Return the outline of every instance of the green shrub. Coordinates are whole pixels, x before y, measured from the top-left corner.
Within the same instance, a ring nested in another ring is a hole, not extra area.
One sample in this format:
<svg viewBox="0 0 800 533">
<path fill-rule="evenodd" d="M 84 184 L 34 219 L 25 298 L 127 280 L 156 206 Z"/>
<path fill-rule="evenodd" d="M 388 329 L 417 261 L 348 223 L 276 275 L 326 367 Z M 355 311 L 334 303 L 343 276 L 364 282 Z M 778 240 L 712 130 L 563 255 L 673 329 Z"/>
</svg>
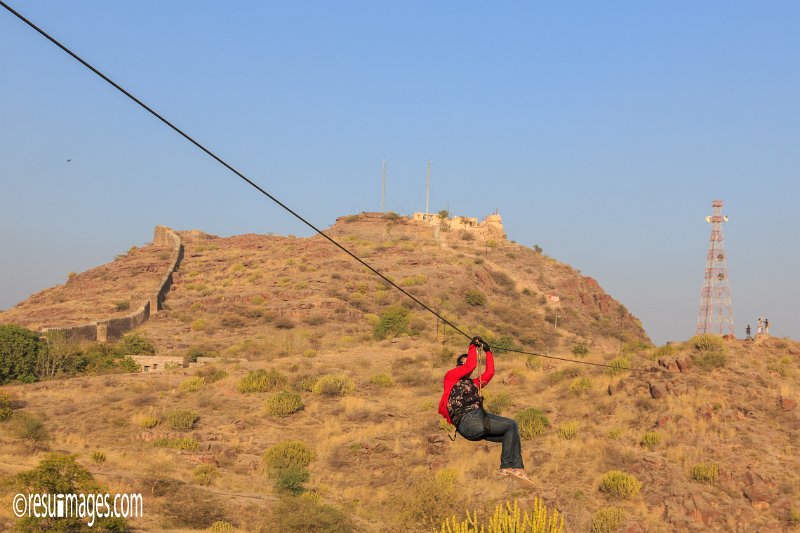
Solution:
<svg viewBox="0 0 800 533">
<path fill-rule="evenodd" d="M 206 383 L 213 383 L 225 378 L 228 374 L 223 370 L 219 369 L 214 366 L 203 366 L 196 371 L 195 374 L 200 377 L 204 378 Z"/>
<path fill-rule="evenodd" d="M 558 429 L 558 433 L 559 437 L 565 440 L 569 440 L 573 439 L 577 435 L 581 428 L 580 422 L 572 420 L 574 421 L 566 421 L 559 424 Z"/>
<path fill-rule="evenodd" d="M 583 376 L 574 379 L 570 384 L 569 388 L 572 393 L 579 397 L 587 395 L 592 388 L 592 383 L 590 377 Z"/>
<path fill-rule="evenodd" d="M 25 494 L 93 494 L 111 492 L 106 488 L 97 483 L 90 472 L 78 463 L 74 455 L 51 453 L 41 460 L 36 468 L 16 475 L 10 481 L 14 492 Z M 27 517 L 18 521 L 16 530 L 29 532 L 72 532 L 94 530 L 100 532 L 122 532 L 130 531 L 123 519 L 103 517 L 98 512 L 90 529 L 82 519 L 76 517 L 46 518 Z"/>
<path fill-rule="evenodd" d="M 309 348 L 310 349 L 305 349 L 303 352 L 303 356 L 307 358 L 313 358 L 317 357 L 318 353 L 317 350 Z"/>
<path fill-rule="evenodd" d="M 430 526 L 452 515 L 452 510 L 462 508 L 465 501 L 464 496 L 456 488 L 457 471 L 453 468 L 445 468 L 435 473 L 431 472 L 419 473 L 410 477 L 410 484 L 398 497 L 398 506 L 402 512 L 403 522 L 409 530 L 418 530 L 422 524 Z"/>
<path fill-rule="evenodd" d="M 233 525 L 227 522 L 223 521 L 216 521 L 211 525 L 209 529 L 209 533 L 235 533 L 236 529 Z"/>
<path fill-rule="evenodd" d="M 788 520 L 790 525 L 793 526 L 800 524 L 800 510 L 796 509 L 790 509 L 788 513 Z"/>
<path fill-rule="evenodd" d="M 263 460 L 268 471 L 272 473 L 289 468 L 306 468 L 314 460 L 315 456 L 313 450 L 304 443 L 300 441 L 285 441 L 272 446 L 263 454 Z"/>
<path fill-rule="evenodd" d="M 543 435 L 546 429 L 549 425 L 549 421 L 545 415 L 541 410 L 534 408 L 526 408 L 518 413 L 515 417 L 519 427 L 520 437 L 525 440 L 537 437 Z"/>
<path fill-rule="evenodd" d="M 241 379 L 237 387 L 238 391 L 243 393 L 258 392 L 268 392 L 286 384 L 287 378 L 282 374 L 276 370 L 272 369 L 261 369 L 249 372 L 246 376 Z"/>
<path fill-rule="evenodd" d="M 706 483 L 713 484 L 716 480 L 719 474 L 719 465 L 716 463 L 702 463 L 694 465 L 691 469 L 691 477 L 695 480 Z"/>
<path fill-rule="evenodd" d="M 115 308 L 117 312 L 126 311 L 130 309 L 130 302 L 128 301 L 115 301 L 114 304 Z"/>
<path fill-rule="evenodd" d="M 513 339 L 509 336 L 502 336 L 498 338 L 493 338 L 489 337 L 487 340 L 491 347 L 492 353 L 500 353 L 504 351 L 512 351 L 518 349 L 515 344 Z"/>
<path fill-rule="evenodd" d="M 774 361 L 767 364 L 767 370 L 775 373 L 782 377 L 787 377 L 791 374 L 791 370 L 787 363 L 780 361 Z"/>
<path fill-rule="evenodd" d="M 535 355 L 528 355 L 526 362 L 526 367 L 532 370 L 538 370 L 542 368 L 543 364 L 540 357 Z"/>
<path fill-rule="evenodd" d="M 208 347 L 202 346 L 194 346 L 187 351 L 184 357 L 185 361 L 190 363 L 197 362 L 200 357 L 218 357 L 219 353 L 218 351 Z"/>
<path fill-rule="evenodd" d="M 619 439 L 622 434 L 622 430 L 618 428 L 614 428 L 608 431 L 608 437 L 613 440 Z"/>
<path fill-rule="evenodd" d="M 150 429 L 156 426 L 160 423 L 160 418 L 155 414 L 143 414 L 135 417 L 135 421 L 144 429 Z"/>
<path fill-rule="evenodd" d="M 342 396 L 351 394 L 355 392 L 356 388 L 352 379 L 346 376 L 340 375 L 324 375 L 316 380 L 312 388 L 313 394 L 328 396 Z"/>
<path fill-rule="evenodd" d="M 203 486 L 210 486 L 218 476 L 218 470 L 214 465 L 204 464 L 194 468 L 192 472 L 193 477 L 196 483 Z"/>
<path fill-rule="evenodd" d="M 661 441 L 661 435 L 656 432 L 647 432 L 643 434 L 640 440 L 640 446 L 645 447 L 651 450 L 655 448 Z"/>
<path fill-rule="evenodd" d="M 393 384 L 392 378 L 387 374 L 378 374 L 371 377 L 370 381 L 371 383 L 380 387 L 391 387 Z"/>
<path fill-rule="evenodd" d="M 612 506 L 599 509 L 593 516 L 591 529 L 592 533 L 612 533 L 623 525 L 625 518 L 624 512 L 622 508 Z"/>
<path fill-rule="evenodd" d="M 585 357 L 589 353 L 589 349 L 586 345 L 582 343 L 578 343 L 573 346 L 571 350 L 572 354 L 579 357 Z"/>
<path fill-rule="evenodd" d="M 722 352 L 703 352 L 694 355 L 692 359 L 694 365 L 703 370 L 713 370 L 713 369 L 725 367 L 727 363 L 727 355 Z"/>
<path fill-rule="evenodd" d="M 75 373 L 81 372 L 89 374 L 102 374 L 130 372 L 137 373 L 141 371 L 141 368 L 130 356 L 120 353 L 117 347 L 101 343 L 96 343 L 88 346 L 83 351 L 76 354 L 77 358 L 74 370 Z"/>
<path fill-rule="evenodd" d="M 491 396 L 490 396 L 486 402 L 486 409 L 490 412 L 501 416 L 505 410 L 513 404 L 512 399 L 507 393 L 502 392 Z"/>
<path fill-rule="evenodd" d="M 294 392 L 288 391 L 282 391 L 275 394 L 268 399 L 266 403 L 267 412 L 271 415 L 281 417 L 286 417 L 304 408 L 303 400 L 300 395 Z"/>
<path fill-rule="evenodd" d="M 657 360 L 663 357 L 673 357 L 679 352 L 674 344 L 666 344 L 662 346 L 657 348 L 653 352 L 652 359 Z"/>
<path fill-rule="evenodd" d="M 320 503 L 312 498 L 303 497 L 309 493 L 305 492 L 299 497 L 283 497 L 272 510 L 270 517 L 270 530 L 279 532 L 352 533 L 354 530 L 349 518 L 343 513 L 334 507 Z"/>
<path fill-rule="evenodd" d="M 26 442 L 31 448 L 34 451 L 41 449 L 49 436 L 43 422 L 37 417 L 25 412 L 17 412 L 10 418 L 10 433 L 15 437 Z"/>
<path fill-rule="evenodd" d="M 562 367 L 561 369 L 548 372 L 545 377 L 546 381 L 549 385 L 555 385 L 566 379 L 579 377 L 583 375 L 583 370 L 576 366 L 570 366 L 568 367 Z"/>
<path fill-rule="evenodd" d="M 39 334 L 19 326 L 11 325 L 0 325 L 0 385 L 16 381 L 31 383 L 36 381 L 35 368 L 39 353 L 47 348 L 40 339 Z"/>
<path fill-rule="evenodd" d="M 179 390 L 183 392 L 195 392 L 200 390 L 204 386 L 206 381 L 204 377 L 197 376 L 193 376 L 186 379 L 182 381 L 179 385 Z"/>
<path fill-rule="evenodd" d="M 636 496 L 642 488 L 642 485 L 635 476 L 623 472 L 618 470 L 613 470 L 608 472 L 602 477 L 599 488 L 603 492 L 617 498 L 624 499 L 630 499 Z"/>
<path fill-rule="evenodd" d="M 318 378 L 310 376 L 306 376 L 299 379 L 295 382 L 294 387 L 296 390 L 308 392 L 312 392 L 315 384 Z"/>
<path fill-rule="evenodd" d="M 396 337 L 402 334 L 408 334 L 408 329 L 410 324 L 409 313 L 408 309 L 398 305 L 388 307 L 384 312 L 383 312 L 378 323 L 373 330 L 373 334 L 376 339 L 381 340 L 390 337 Z"/>
<path fill-rule="evenodd" d="M 117 343 L 114 348 L 114 350 L 119 356 L 134 355 L 152 355 L 156 353 L 156 347 L 145 335 L 136 333 L 130 333 L 123 336 Z"/>
<path fill-rule="evenodd" d="M 197 451 L 199 448 L 199 444 L 196 439 L 187 437 L 181 438 L 175 438 L 162 437 L 155 439 L 152 443 L 154 447 L 158 447 L 182 450 L 183 451 Z"/>
<path fill-rule="evenodd" d="M 465 294 L 465 300 L 468 305 L 476 307 L 480 306 L 484 306 L 486 303 L 486 297 L 481 291 L 477 290 L 468 290 Z"/>
<path fill-rule="evenodd" d="M 486 531 L 499 533 L 501 532 L 564 533 L 564 516 L 556 509 L 549 510 L 540 497 L 536 496 L 533 501 L 531 510 L 524 511 L 519 508 L 517 501 L 513 503 L 497 504 L 493 515 L 479 520 L 477 512 L 471 515 L 467 511 L 466 518 L 459 522 L 455 516 L 443 522 L 441 528 L 441 532 L 456 533 L 469 533 Z"/>
<path fill-rule="evenodd" d="M 632 340 L 624 343 L 622 347 L 622 353 L 628 355 L 633 355 L 648 351 L 651 347 L 649 345 L 639 340 Z"/>
<path fill-rule="evenodd" d="M 10 418 L 13 414 L 11 398 L 8 395 L 0 393 L 0 422 L 4 421 Z"/>
<path fill-rule="evenodd" d="M 101 464 L 106 462 L 106 456 L 104 452 L 100 451 L 94 451 L 91 455 L 92 460 L 97 464 Z"/>
<path fill-rule="evenodd" d="M 167 425 L 172 429 L 176 431 L 190 431 L 194 426 L 199 417 L 196 413 L 190 410 L 176 410 L 167 414 L 166 419 Z"/>
<path fill-rule="evenodd" d="M 631 365 L 631 361 L 630 356 L 626 355 L 621 355 L 613 359 L 608 363 L 610 368 L 606 368 L 606 374 L 612 376 L 617 375 L 623 372 L 629 371 Z"/>
<path fill-rule="evenodd" d="M 280 493 L 287 493 L 293 495 L 299 495 L 305 491 L 304 484 L 309 478 L 309 473 L 306 468 L 297 466 L 292 466 L 276 471 L 274 475 L 276 491 Z"/>
<path fill-rule="evenodd" d="M 725 344 L 723 339 L 721 336 L 710 334 L 700 334 L 691 338 L 689 342 L 694 349 L 700 352 L 725 352 Z"/>
<path fill-rule="evenodd" d="M 427 276 L 422 274 L 418 274 L 420 275 L 416 275 L 404 278 L 399 285 L 406 287 L 416 286 L 423 285 L 427 282 Z"/>
</svg>

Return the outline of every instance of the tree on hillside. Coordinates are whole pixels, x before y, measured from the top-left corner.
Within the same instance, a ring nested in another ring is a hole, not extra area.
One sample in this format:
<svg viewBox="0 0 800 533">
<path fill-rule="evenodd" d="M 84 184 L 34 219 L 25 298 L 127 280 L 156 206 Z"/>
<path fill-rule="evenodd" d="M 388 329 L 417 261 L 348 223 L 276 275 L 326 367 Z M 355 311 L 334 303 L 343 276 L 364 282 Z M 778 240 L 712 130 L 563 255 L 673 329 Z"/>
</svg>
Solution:
<svg viewBox="0 0 800 533">
<path fill-rule="evenodd" d="M 36 374 L 35 370 L 37 359 L 41 350 L 45 349 L 37 333 L 16 325 L 0 325 L 0 385 L 15 381 L 30 383 L 36 381 Z"/>
<path fill-rule="evenodd" d="M 374 334 L 375 338 L 380 340 L 391 336 L 395 337 L 408 332 L 410 321 L 408 315 L 409 313 L 407 309 L 398 305 L 389 307 L 381 316 L 380 320 L 374 327 Z"/>
<path fill-rule="evenodd" d="M 117 354 L 121 356 L 132 355 L 152 355 L 156 353 L 156 347 L 144 334 L 130 333 L 125 335 L 124 335 L 116 345 L 115 350 Z"/>
<path fill-rule="evenodd" d="M 58 375 L 65 373 L 69 373 L 80 353 L 80 349 L 75 343 L 70 341 L 63 332 L 52 332 L 47 334 L 46 340 L 46 344 L 39 350 L 36 361 L 36 374 L 39 380 L 47 380 L 52 379 Z"/>
<path fill-rule="evenodd" d="M 78 463 L 75 456 L 59 453 L 51 453 L 42 459 L 36 468 L 18 474 L 9 481 L 14 490 L 24 494 L 103 494 L 109 490 L 95 481 L 91 473 Z M 22 518 L 17 525 L 20 531 L 82 531 L 92 529 L 105 532 L 120 532 L 129 530 L 125 520 L 121 518 L 102 516 L 104 510 L 98 507 L 98 513 L 93 518 L 93 528 L 88 528 L 80 518 L 71 516 L 58 518 L 46 517 L 39 518 L 32 516 Z M 131 503 L 137 515 L 141 516 L 142 501 L 134 499 Z"/>
</svg>

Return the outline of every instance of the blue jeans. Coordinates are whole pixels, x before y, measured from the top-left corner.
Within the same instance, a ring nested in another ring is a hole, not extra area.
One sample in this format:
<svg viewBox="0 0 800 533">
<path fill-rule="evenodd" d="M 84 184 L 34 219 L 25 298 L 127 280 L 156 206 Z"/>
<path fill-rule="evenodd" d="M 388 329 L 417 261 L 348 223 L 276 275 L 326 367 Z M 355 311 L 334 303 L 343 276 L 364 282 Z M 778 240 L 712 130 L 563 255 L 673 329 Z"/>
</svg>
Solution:
<svg viewBox="0 0 800 533">
<path fill-rule="evenodd" d="M 524 468 L 521 453 L 521 445 L 518 426 L 514 420 L 486 412 L 481 409 L 476 409 L 464 415 L 457 429 L 458 433 L 468 440 L 472 441 L 485 440 L 502 443 L 501 461 L 500 468 Z M 484 413 L 487 418 L 485 427 L 483 417 Z"/>
</svg>

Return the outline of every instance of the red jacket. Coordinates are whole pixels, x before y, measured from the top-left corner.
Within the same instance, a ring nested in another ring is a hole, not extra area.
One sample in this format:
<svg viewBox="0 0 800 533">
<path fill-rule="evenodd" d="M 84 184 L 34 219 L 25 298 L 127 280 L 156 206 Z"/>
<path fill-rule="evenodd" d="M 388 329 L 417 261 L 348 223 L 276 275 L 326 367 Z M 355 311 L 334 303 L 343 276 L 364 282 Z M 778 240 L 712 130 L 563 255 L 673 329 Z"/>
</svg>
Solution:
<svg viewBox="0 0 800 533">
<path fill-rule="evenodd" d="M 477 367 L 477 350 L 475 346 L 471 344 L 468 351 L 468 356 L 464 365 L 455 367 L 446 373 L 443 380 L 444 390 L 439 404 L 439 408 L 438 412 L 451 424 L 453 424 L 447 409 L 447 405 L 450 394 L 453 387 L 457 381 L 470 374 Z M 491 351 L 486 351 L 486 368 L 483 374 L 478 378 L 473 379 L 474 384 L 480 388 L 487 385 L 494 375 L 494 365 L 493 356 Z"/>
</svg>

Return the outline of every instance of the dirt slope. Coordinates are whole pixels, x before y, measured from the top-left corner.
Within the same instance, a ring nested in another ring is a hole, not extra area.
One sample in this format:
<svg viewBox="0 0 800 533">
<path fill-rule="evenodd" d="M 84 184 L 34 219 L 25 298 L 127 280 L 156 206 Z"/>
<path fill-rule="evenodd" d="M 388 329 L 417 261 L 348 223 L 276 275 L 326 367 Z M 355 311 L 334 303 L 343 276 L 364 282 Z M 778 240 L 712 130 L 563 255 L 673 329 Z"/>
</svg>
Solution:
<svg viewBox="0 0 800 533">
<path fill-rule="evenodd" d="M 131 523 L 141 531 L 202 528 L 209 526 L 175 509 L 174 500 L 199 502 L 191 516 L 220 516 L 245 531 L 272 531 L 279 519 L 269 514 L 281 501 L 261 459 L 266 448 L 286 440 L 301 440 L 315 450 L 306 489 L 348 516 L 359 531 L 431 530 L 442 517 L 473 509 L 485 514 L 498 502 L 518 500 L 528 506 L 537 494 L 567 514 L 567 531 L 590 531 L 599 510 L 613 505 L 625 513 L 619 531 L 788 531 L 799 518 L 800 478 L 798 474 L 800 345 L 792 340 L 762 338 L 757 342 L 727 341 L 717 353 L 699 350 L 691 343 L 656 351 L 634 318 L 590 279 L 547 257 L 508 241 L 491 248 L 452 232 L 437 241 L 430 229 L 368 215 L 342 220 L 331 230 L 348 246 L 466 328 L 567 357 L 578 342 L 590 346 L 585 361 L 619 361 L 636 368 L 658 368 L 658 358 L 671 372 L 609 372 L 601 368 L 507 354 L 498 356 L 497 374 L 487 390 L 489 408 L 511 417 L 528 407 L 540 408 L 550 421 L 542 435 L 523 442 L 523 457 L 534 484 L 528 488 L 494 475 L 499 461 L 499 445 L 448 440 L 436 412 L 442 375 L 466 343 L 451 333 L 445 337 L 433 318 L 411 308 L 410 335 L 376 342 L 371 335 L 375 317 L 401 298 L 319 238 L 305 239 L 252 235 L 206 240 L 184 233 L 185 258 L 162 313 L 141 328 L 164 353 L 182 354 L 194 348 L 219 357 L 213 367 L 177 369 L 160 374 L 84 377 L 0 388 L 15 399 L 18 410 L 42 418 L 50 435 L 48 448 L 77 453 L 81 463 L 116 490 L 139 490 L 145 494 L 146 519 Z M 4 423 L 0 425 L 0 476 L 34 466 L 41 457 Z M 630 499 L 618 499 L 599 490 L 604 473 L 616 469 L 638 477 L 642 490 Z M 287 381 L 273 391 L 245 394 L 236 387 L 250 370 L 263 368 L 279 371 Z M 298 392 L 306 407 L 284 419 L 269 414 L 264 405 L 281 388 Z M 309 391 L 315 379 L 332 374 L 350 378 L 356 390 L 342 397 Z M 200 417 L 191 432 L 169 430 L 166 415 L 177 408 L 192 410 Z M 198 449 L 185 451 L 155 446 L 159 439 L 194 438 Z M 10 494 L 0 492 L 0 526 L 10 523 Z M 199 373 L 208 379 L 197 391 L 181 390 L 181 382 Z M 464 295 L 473 289 L 485 295 L 485 305 L 469 306 Z M 212 465 L 215 476 L 209 486 L 197 475 L 200 465 Z M 699 465 L 718 466 L 712 483 L 696 473 Z M 143 414 L 156 414 L 161 423 L 147 430 L 139 424 Z M 100 465 L 89 458 L 93 451 L 103 451 L 108 459 Z"/>
</svg>

